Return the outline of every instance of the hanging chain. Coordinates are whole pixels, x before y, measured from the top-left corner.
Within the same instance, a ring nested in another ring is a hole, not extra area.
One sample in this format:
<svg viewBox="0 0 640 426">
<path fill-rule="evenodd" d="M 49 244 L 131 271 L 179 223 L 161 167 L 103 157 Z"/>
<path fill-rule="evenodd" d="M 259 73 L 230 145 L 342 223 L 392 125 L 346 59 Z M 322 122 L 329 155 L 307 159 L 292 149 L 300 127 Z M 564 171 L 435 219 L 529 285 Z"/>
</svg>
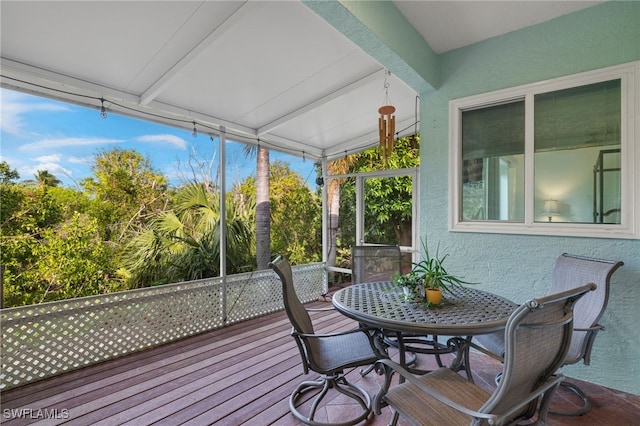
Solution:
<svg viewBox="0 0 640 426">
<path fill-rule="evenodd" d="M 390 105 L 391 103 L 388 94 L 388 92 L 390 84 L 387 78 L 391 75 L 390 71 L 386 70 L 385 71 L 384 85 L 383 88 L 385 92 L 385 95 L 383 104 L 386 105 Z"/>
</svg>

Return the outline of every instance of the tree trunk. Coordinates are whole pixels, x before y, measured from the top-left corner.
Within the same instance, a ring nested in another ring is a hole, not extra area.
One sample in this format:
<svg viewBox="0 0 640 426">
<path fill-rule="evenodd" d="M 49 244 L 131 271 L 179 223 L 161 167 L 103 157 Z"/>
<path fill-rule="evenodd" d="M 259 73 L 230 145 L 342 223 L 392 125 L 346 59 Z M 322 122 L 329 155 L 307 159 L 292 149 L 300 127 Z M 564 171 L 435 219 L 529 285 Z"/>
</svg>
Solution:
<svg viewBox="0 0 640 426">
<path fill-rule="evenodd" d="M 412 246 L 412 224 L 411 220 L 404 220 L 394 226 L 395 233 L 399 243 L 399 245 L 404 246 Z"/>
<path fill-rule="evenodd" d="M 329 207 L 328 228 L 328 239 L 329 249 L 327 252 L 327 265 L 334 267 L 336 263 L 337 249 L 337 235 L 339 227 L 340 188 L 339 181 L 336 179 L 332 179 L 328 188 L 327 195 Z M 330 277 L 330 281 L 334 282 L 333 273 Z"/>
<path fill-rule="evenodd" d="M 269 164 L 269 150 L 262 147 L 258 147 L 257 156 L 256 191 L 256 244 L 257 270 L 268 269 L 268 264 L 271 259 L 270 246 L 270 203 Z"/>
</svg>

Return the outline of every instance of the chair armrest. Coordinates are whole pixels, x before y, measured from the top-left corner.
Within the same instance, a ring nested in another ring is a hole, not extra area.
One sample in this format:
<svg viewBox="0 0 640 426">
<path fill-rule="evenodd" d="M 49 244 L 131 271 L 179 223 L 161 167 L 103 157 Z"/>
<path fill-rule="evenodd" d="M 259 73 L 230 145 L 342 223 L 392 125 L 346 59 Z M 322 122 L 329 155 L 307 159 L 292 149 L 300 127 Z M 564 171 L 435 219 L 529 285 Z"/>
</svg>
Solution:
<svg viewBox="0 0 640 426">
<path fill-rule="evenodd" d="M 381 402 L 388 390 L 391 382 L 391 377 L 395 371 L 402 376 L 405 380 L 418 388 L 423 392 L 442 403 L 460 412 L 472 417 L 486 419 L 489 425 L 500 424 L 509 419 L 523 407 L 544 394 L 543 404 L 548 403 L 548 399 L 564 379 L 563 374 L 556 374 L 552 376 L 535 391 L 531 393 L 516 404 L 508 411 L 497 414 L 492 414 L 475 411 L 459 404 L 439 392 L 437 388 L 430 386 L 412 374 L 400 365 L 389 359 L 381 359 L 376 362 L 376 368 L 383 370 L 385 377 L 385 382 L 380 391 L 375 397 L 374 404 L 374 409 L 376 414 L 380 413 Z M 469 386 L 477 386 L 469 382 Z"/>
<path fill-rule="evenodd" d="M 376 368 L 383 368 L 387 379 L 384 386 L 376 396 L 375 405 L 376 413 L 379 413 L 381 400 L 388 390 L 391 379 L 391 375 L 395 372 L 401 375 L 404 379 L 417 387 L 422 391 L 446 405 L 463 413 L 473 417 L 487 419 L 491 425 L 497 419 L 496 415 L 478 412 L 467 408 L 453 401 L 441 394 L 434 388 L 425 384 L 399 364 L 389 359 L 381 359 L 376 362 Z"/>
<path fill-rule="evenodd" d="M 348 335 L 362 332 L 365 330 L 357 329 L 352 329 L 354 330 L 349 330 L 332 333 L 320 334 L 297 334 L 299 337 L 308 339 L 321 338 L 326 338 L 330 337 L 344 335 Z"/>
<path fill-rule="evenodd" d="M 473 342 L 472 337 L 474 336 L 468 336 L 467 339 L 467 345 L 471 348 L 473 348 L 484 354 L 489 356 L 494 359 L 501 362 L 504 362 L 504 357 L 499 354 L 497 354 L 488 349 L 481 345 Z"/>
<path fill-rule="evenodd" d="M 330 307 L 328 308 L 306 308 L 305 310 L 308 312 L 319 312 L 330 311 L 334 311 L 335 309 L 334 307 Z"/>
<path fill-rule="evenodd" d="M 574 331 L 598 331 L 603 330 L 606 328 L 603 326 L 598 324 L 594 325 L 594 326 L 586 328 L 574 328 Z"/>
</svg>

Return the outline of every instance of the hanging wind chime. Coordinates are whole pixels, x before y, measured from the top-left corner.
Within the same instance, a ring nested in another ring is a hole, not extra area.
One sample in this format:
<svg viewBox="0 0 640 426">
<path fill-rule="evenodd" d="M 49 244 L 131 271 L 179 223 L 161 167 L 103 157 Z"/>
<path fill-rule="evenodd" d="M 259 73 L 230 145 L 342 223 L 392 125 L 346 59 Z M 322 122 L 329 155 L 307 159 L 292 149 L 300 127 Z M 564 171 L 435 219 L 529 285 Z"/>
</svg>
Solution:
<svg viewBox="0 0 640 426">
<path fill-rule="evenodd" d="M 394 146 L 395 122 L 395 107 L 390 104 L 388 93 L 389 84 L 387 79 L 390 74 L 390 71 L 385 71 L 385 78 L 384 83 L 385 97 L 384 101 L 385 105 L 381 106 L 378 110 L 380 115 L 379 120 L 380 152 L 383 159 L 383 162 L 386 166 L 386 158 L 392 153 Z"/>
</svg>

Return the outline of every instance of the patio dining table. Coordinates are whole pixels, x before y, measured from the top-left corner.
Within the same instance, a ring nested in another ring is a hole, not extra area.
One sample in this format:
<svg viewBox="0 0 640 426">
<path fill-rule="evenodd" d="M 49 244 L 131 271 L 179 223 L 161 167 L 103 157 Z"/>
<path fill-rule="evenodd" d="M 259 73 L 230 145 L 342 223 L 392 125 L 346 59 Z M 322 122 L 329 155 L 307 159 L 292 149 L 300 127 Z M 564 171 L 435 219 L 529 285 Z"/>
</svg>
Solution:
<svg viewBox="0 0 640 426">
<path fill-rule="evenodd" d="M 406 349 L 403 336 L 452 336 L 447 342 L 448 352 L 457 352 L 451 367 L 457 370 L 464 368 L 470 381 L 472 379 L 469 364 L 469 343 L 472 336 L 504 330 L 507 320 L 517 305 L 509 300 L 489 292 L 470 287 L 453 290 L 455 294 L 445 294 L 443 301 L 439 306 L 431 306 L 420 300 L 414 301 L 406 300 L 403 290 L 397 287 L 391 282 L 371 282 L 358 284 L 341 289 L 334 294 L 332 300 L 334 307 L 342 314 L 368 326 L 392 332 L 396 335 L 401 365 L 406 365 Z"/>
</svg>

